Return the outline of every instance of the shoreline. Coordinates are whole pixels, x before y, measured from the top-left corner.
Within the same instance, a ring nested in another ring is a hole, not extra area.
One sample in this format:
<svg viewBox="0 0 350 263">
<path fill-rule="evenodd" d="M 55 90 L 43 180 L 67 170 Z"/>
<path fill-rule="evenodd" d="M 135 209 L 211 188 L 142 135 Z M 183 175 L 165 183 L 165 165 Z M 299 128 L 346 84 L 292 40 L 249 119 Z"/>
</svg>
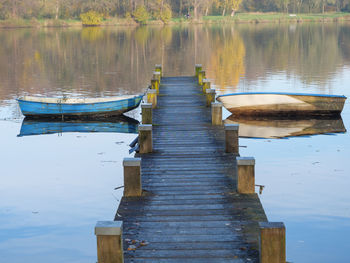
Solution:
<svg viewBox="0 0 350 263">
<path fill-rule="evenodd" d="M 149 20 L 145 25 L 179 25 L 202 24 L 238 24 L 249 23 L 253 24 L 264 23 L 302 23 L 306 22 L 317 23 L 343 22 L 350 21 L 350 13 L 336 13 L 314 14 L 295 14 L 273 13 L 237 13 L 234 17 L 228 16 L 204 16 L 200 19 L 173 18 L 167 24 L 159 20 Z M 83 27 L 83 26 L 80 20 L 44 19 L 45 20 L 31 19 L 9 19 L 5 20 L 0 20 L 0 29 L 19 28 L 35 28 L 66 27 Z M 110 18 L 103 21 L 102 20 L 101 27 L 116 26 L 136 26 L 140 25 L 131 19 L 121 18 Z"/>
</svg>

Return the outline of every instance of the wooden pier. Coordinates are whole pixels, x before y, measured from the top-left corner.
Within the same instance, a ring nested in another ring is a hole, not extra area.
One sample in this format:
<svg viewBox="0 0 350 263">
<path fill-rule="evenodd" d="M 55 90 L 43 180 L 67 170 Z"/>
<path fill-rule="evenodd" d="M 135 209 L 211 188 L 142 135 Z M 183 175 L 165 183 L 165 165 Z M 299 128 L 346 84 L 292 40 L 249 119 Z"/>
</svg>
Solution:
<svg viewBox="0 0 350 263">
<path fill-rule="evenodd" d="M 135 157 L 124 161 L 124 194 L 115 218 L 116 225 L 98 225 L 95 230 L 98 240 L 99 263 L 117 262 L 170 262 L 285 262 L 284 224 L 268 223 L 260 201 L 254 190 L 254 158 L 238 158 L 238 145 L 232 145 L 232 132 L 239 133 L 236 127 L 225 127 L 215 114 L 221 114 L 220 105 L 209 106 L 213 99 L 213 92 L 204 77 L 205 73 L 197 68 L 197 77 L 159 77 L 159 67 L 154 78 L 156 94 L 150 92 L 149 101 L 154 105 L 145 105 L 142 112 L 153 115 L 144 119 L 153 122 L 142 125 L 139 136 L 140 152 Z M 113 241 L 105 239 L 116 235 L 120 238 Z M 271 249 L 264 252 L 260 251 L 267 244 Z M 271 254 L 275 254 L 279 254 L 271 261 Z M 266 235 L 262 236 L 262 231 L 267 229 Z M 110 255 L 119 250 L 118 255 Z M 272 240 L 268 237 L 272 232 Z M 202 86 L 208 86 L 207 91 Z M 266 253 L 267 259 L 262 258 Z"/>
</svg>

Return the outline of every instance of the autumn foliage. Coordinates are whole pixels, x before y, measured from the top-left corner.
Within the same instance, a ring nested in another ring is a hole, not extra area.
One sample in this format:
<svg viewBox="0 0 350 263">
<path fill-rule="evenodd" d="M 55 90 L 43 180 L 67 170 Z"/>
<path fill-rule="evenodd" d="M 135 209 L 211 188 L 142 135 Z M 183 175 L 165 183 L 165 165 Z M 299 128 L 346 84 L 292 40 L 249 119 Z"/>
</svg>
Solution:
<svg viewBox="0 0 350 263">
<path fill-rule="evenodd" d="M 149 14 L 144 6 L 140 6 L 133 12 L 133 16 L 135 20 L 135 21 L 141 24 L 146 24 L 146 22 L 149 18 Z"/>
<path fill-rule="evenodd" d="M 83 13 L 80 15 L 80 19 L 81 19 L 83 25 L 86 26 L 97 26 L 101 25 L 102 20 L 103 16 L 100 14 L 94 11 L 89 11 L 85 13 Z"/>
<path fill-rule="evenodd" d="M 136 21 L 143 23 L 150 19 L 161 20 L 166 23 L 173 17 L 184 18 L 198 18 L 205 16 L 235 15 L 236 12 L 265 12 L 306 13 L 341 12 L 350 12 L 350 0 L 146 0 L 41 0 L 0 0 L 0 20 L 17 19 L 24 19 L 29 20 L 33 18 L 38 19 L 78 19 L 83 15 L 89 23 L 97 24 L 100 17 L 98 14 L 103 14 L 103 18 L 109 18 L 116 17 L 120 18 L 129 16 L 127 14 L 133 15 Z M 87 17 L 86 14 L 91 14 L 91 17 Z"/>
</svg>

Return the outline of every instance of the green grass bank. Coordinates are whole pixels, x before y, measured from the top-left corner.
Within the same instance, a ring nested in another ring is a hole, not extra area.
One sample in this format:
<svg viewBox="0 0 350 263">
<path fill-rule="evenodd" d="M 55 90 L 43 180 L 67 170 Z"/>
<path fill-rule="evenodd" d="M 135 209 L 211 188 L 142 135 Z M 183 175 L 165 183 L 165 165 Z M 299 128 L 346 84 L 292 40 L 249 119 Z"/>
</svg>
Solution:
<svg viewBox="0 0 350 263">
<path fill-rule="evenodd" d="M 228 23 L 232 22 L 237 23 L 267 23 L 271 22 L 275 23 L 284 22 L 331 22 L 346 21 L 350 21 L 350 13 L 343 13 L 339 12 L 339 13 L 310 14 L 296 14 L 274 13 L 237 13 L 234 17 L 228 16 L 223 17 L 221 16 L 207 16 L 202 18 L 203 22 L 208 23 Z"/>
<path fill-rule="evenodd" d="M 172 18 L 168 24 L 203 24 L 236 23 L 290 23 L 313 22 L 333 22 L 350 21 L 350 13 L 340 13 L 308 14 L 296 14 L 274 13 L 238 13 L 234 16 L 204 16 L 200 19 Z M 0 20 L 0 28 L 13 28 L 36 27 L 81 27 L 82 25 L 81 20 L 72 20 L 38 19 L 10 19 L 6 20 Z M 110 18 L 102 21 L 101 26 L 136 26 L 137 24 L 132 18 Z M 161 21 L 157 20 L 148 20 L 146 24 L 149 25 L 153 25 L 157 24 L 160 25 L 165 24 Z"/>
</svg>

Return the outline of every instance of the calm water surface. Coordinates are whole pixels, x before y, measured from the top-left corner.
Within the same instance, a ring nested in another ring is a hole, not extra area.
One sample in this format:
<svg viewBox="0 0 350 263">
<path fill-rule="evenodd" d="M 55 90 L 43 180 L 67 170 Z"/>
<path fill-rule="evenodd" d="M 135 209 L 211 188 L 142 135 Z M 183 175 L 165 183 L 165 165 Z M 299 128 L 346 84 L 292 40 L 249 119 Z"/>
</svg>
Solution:
<svg viewBox="0 0 350 263">
<path fill-rule="evenodd" d="M 154 64 L 162 63 L 166 75 L 192 75 L 194 63 L 202 63 L 215 87 L 221 94 L 244 91 L 284 91 L 350 95 L 350 24 L 302 24 L 296 25 L 261 25 L 174 27 L 55 29 L 20 29 L 0 31 L 0 149 L 0 262 L 96 262 L 96 248 L 93 228 L 97 220 L 112 220 L 123 191 L 113 189 L 122 184 L 122 158 L 128 156 L 128 144 L 136 135 L 122 130 L 98 130 L 94 133 L 68 132 L 58 129 L 58 133 L 17 137 L 21 132 L 23 118 L 15 101 L 17 97 L 27 94 L 50 96 L 96 97 L 142 93 L 149 84 Z M 283 139 L 241 139 L 241 155 L 256 157 L 256 184 L 266 185 L 260 197 L 269 220 L 285 222 L 287 230 L 287 259 L 291 262 L 349 262 L 350 208 L 350 170 L 348 164 L 350 153 L 350 141 L 347 133 Z M 347 101 L 342 116 L 345 127 L 350 127 L 350 109 Z M 139 120 L 139 109 L 129 113 L 129 117 Z"/>
</svg>

